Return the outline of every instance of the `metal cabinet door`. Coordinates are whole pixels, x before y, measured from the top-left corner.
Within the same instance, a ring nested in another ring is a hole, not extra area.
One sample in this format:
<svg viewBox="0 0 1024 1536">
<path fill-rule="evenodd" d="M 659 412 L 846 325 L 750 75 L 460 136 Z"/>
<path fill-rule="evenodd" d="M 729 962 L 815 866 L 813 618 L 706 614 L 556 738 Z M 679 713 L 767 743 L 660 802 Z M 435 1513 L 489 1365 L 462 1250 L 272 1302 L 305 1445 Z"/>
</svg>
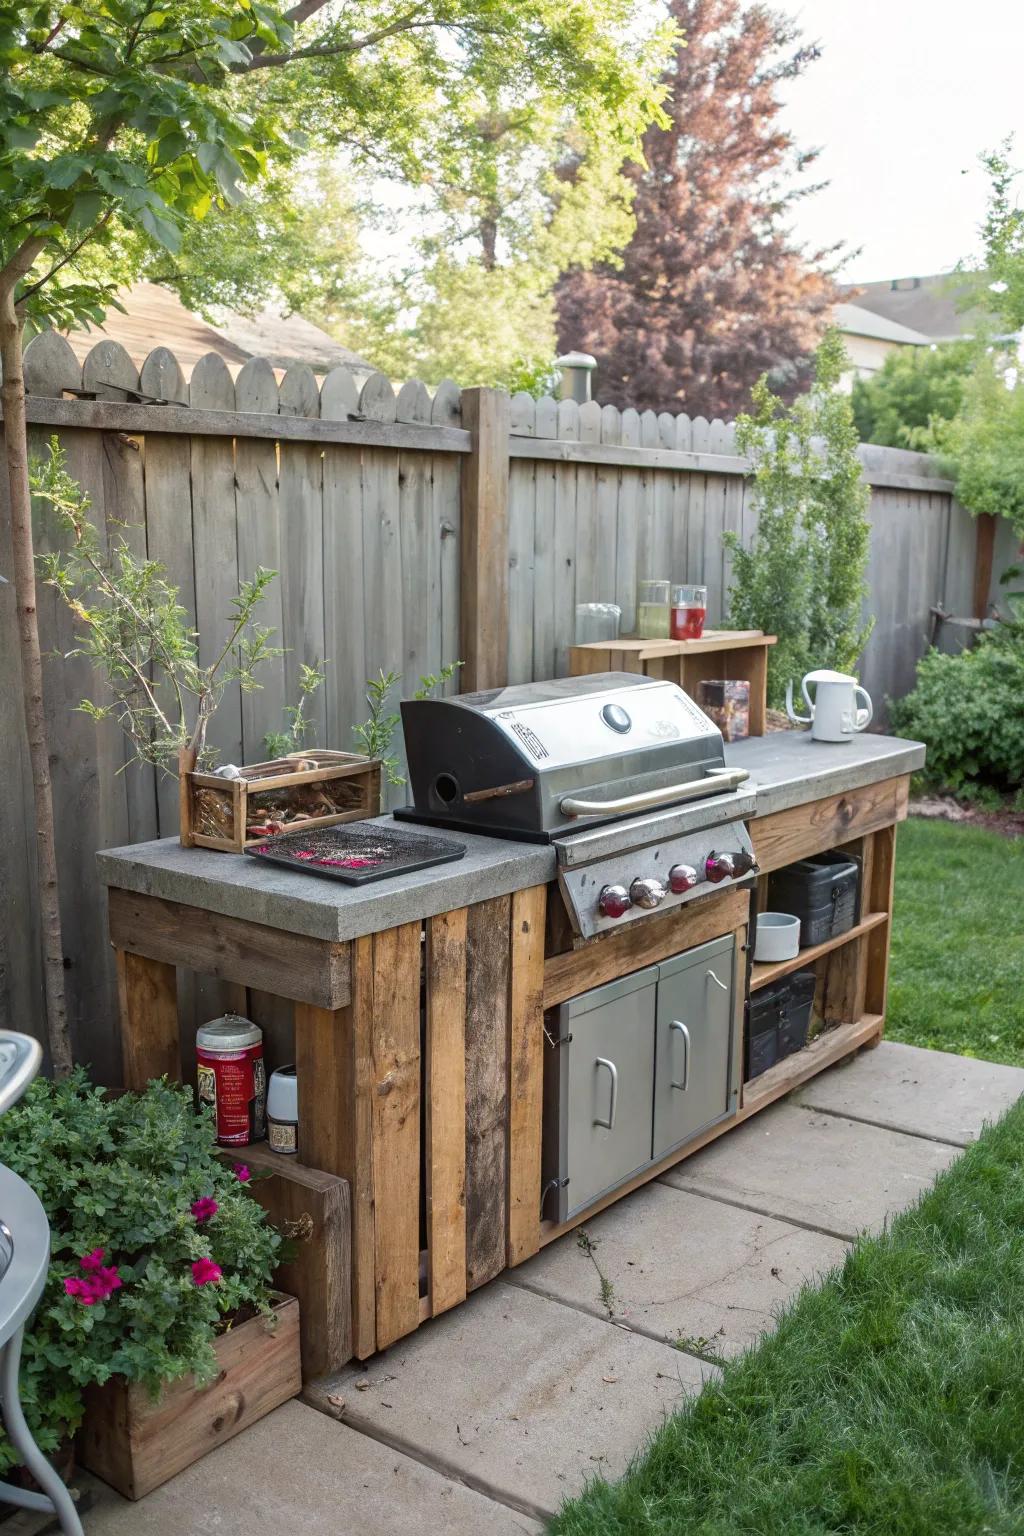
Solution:
<svg viewBox="0 0 1024 1536">
<path fill-rule="evenodd" d="M 562 1058 L 562 1104 L 559 1119 L 564 1139 L 562 1147 L 564 1173 L 568 1180 L 561 1202 L 565 1217 L 586 1206 L 651 1161 L 655 1002 L 658 972 L 655 966 L 576 998 L 564 1006 L 560 1023 L 562 1035 L 571 1034 L 571 1041 L 557 1048 Z"/>
<path fill-rule="evenodd" d="M 657 1000 L 653 1151 L 655 1160 L 728 1112 L 731 1100 L 731 1052 L 734 1018 L 734 937 L 730 934 L 661 964 Z"/>
</svg>

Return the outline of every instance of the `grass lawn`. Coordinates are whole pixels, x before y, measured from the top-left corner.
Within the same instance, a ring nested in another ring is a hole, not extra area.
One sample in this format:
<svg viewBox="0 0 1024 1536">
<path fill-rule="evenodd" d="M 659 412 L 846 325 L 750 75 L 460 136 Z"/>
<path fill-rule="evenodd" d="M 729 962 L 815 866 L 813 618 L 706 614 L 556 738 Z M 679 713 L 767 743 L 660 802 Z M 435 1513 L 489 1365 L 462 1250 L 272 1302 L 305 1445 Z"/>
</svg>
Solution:
<svg viewBox="0 0 1024 1536">
<path fill-rule="evenodd" d="M 981 828 L 938 821 L 910 820 L 898 828 L 895 911 L 886 1031 L 887 1039 L 1024 1066 L 1024 839 L 1013 840 Z"/>
<path fill-rule="evenodd" d="M 707 1386 L 691 1409 L 670 1420 L 620 1484 L 597 1484 L 564 1508 L 550 1529 L 559 1536 L 811 1536 L 1009 1536 L 1024 1533 L 1024 1101 L 966 1152 L 917 1207 L 895 1218 L 886 1235 L 862 1240 L 822 1287 L 803 1291 L 771 1337 L 725 1369 L 720 1382 Z M 941 860 L 946 837 L 931 837 L 934 827 L 912 827 L 902 852 Z M 961 829 L 943 829 L 954 853 Z"/>
</svg>

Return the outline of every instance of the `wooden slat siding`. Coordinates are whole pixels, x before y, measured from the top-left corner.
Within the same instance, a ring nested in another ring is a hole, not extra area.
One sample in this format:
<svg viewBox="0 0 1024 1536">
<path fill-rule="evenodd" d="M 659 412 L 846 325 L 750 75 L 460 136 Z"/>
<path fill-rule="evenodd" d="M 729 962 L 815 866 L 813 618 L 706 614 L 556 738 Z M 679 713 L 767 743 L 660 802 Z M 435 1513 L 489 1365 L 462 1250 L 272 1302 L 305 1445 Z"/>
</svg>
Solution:
<svg viewBox="0 0 1024 1536">
<path fill-rule="evenodd" d="M 736 534 L 742 539 L 743 533 L 743 517 L 744 483 L 741 478 L 726 477 L 723 484 L 723 530 Z M 722 543 L 722 577 L 719 621 L 724 620 L 729 613 L 729 591 L 733 578 L 733 558 Z M 735 436 L 735 427 L 731 422 L 719 425 L 719 442 L 726 453 L 734 450 Z"/>
<path fill-rule="evenodd" d="M 640 473 L 637 515 L 637 543 L 636 566 L 637 582 L 649 579 L 668 578 L 669 573 L 658 570 L 654 563 L 655 558 L 653 543 L 654 487 L 657 470 L 645 467 Z M 648 410 L 640 414 L 640 424 L 641 444 L 652 448 L 658 443 L 657 417 L 653 411 Z"/>
<path fill-rule="evenodd" d="M 404 678 L 404 616 L 401 610 L 402 576 L 401 534 L 399 512 L 399 468 L 397 456 L 382 449 L 368 449 L 362 453 L 365 677 L 376 677 L 380 671 L 394 671 Z M 396 400 L 390 382 L 378 374 L 370 377 L 363 386 L 359 409 L 380 421 L 395 422 Z M 382 790 L 385 807 L 402 802 L 405 793 L 386 783 Z"/>
<path fill-rule="evenodd" d="M 173 965 L 117 949 L 116 958 L 123 1082 L 127 1089 L 140 1090 L 152 1079 L 167 1075 L 173 1082 L 181 1079 L 181 1049 L 178 1019 L 176 973 Z"/>
<path fill-rule="evenodd" d="M 180 603 L 186 614 L 186 622 L 194 626 L 196 613 L 191 511 L 190 466 L 191 457 L 189 437 L 159 435 L 145 439 L 144 455 L 147 537 L 149 557 L 163 564 L 167 583 L 178 589 Z M 157 781 L 159 828 L 161 836 L 177 835 L 179 828 L 178 783 L 168 774 L 158 774 Z M 162 704 L 168 700 L 168 692 L 163 688 L 158 695 Z"/>
<path fill-rule="evenodd" d="M 533 484 L 534 508 L 533 677 L 538 680 L 555 676 L 555 511 L 559 470 L 555 464 L 541 461 L 535 464 Z M 555 438 L 558 428 L 556 402 L 548 396 L 536 402 L 534 428 L 537 439 Z"/>
<path fill-rule="evenodd" d="M 706 559 L 705 524 L 706 520 L 707 475 L 698 473 L 691 476 L 689 491 L 689 515 L 686 554 L 686 574 L 680 579 L 690 582 L 702 583 L 705 579 Z M 708 451 L 709 437 L 709 424 L 704 417 L 696 417 L 691 420 L 691 443 L 694 452 L 701 453 Z"/>
<path fill-rule="evenodd" d="M 639 469 L 624 466 L 619 473 L 616 531 L 615 600 L 622 610 L 620 628 L 621 633 L 628 634 L 634 632 L 636 621 L 636 604 L 639 501 L 642 487 L 642 478 Z M 640 445 L 640 417 L 636 410 L 627 407 L 620 416 L 621 448 L 630 449 Z"/>
<path fill-rule="evenodd" d="M 342 1007 L 351 997 L 351 944 L 331 943 L 152 896 L 111 888 L 108 897 L 110 941 L 119 949 L 142 954 L 173 965 L 188 967 L 224 982 L 272 990 L 280 997 L 297 999 L 328 1008 Z"/>
<path fill-rule="evenodd" d="M 466 1064 L 466 1281 L 469 1292 L 496 1276 L 506 1264 L 509 958 L 511 898 L 506 896 L 475 904 L 468 910 L 467 943 Z"/>
<path fill-rule="evenodd" d="M 404 632 L 403 697 L 415 692 L 421 676 L 437 673 L 441 664 L 441 617 L 439 533 L 433 522 L 432 460 L 430 455 L 407 452 L 399 454 L 398 494 L 399 504 L 400 556 L 402 579 L 402 619 Z M 429 423 L 431 408 L 430 396 L 422 383 L 413 379 L 402 386 L 396 401 L 397 420 Z M 400 749 L 401 773 L 405 773 L 404 740 Z"/>
<path fill-rule="evenodd" d="M 544 960 L 547 887 L 541 885 L 520 891 L 512 895 L 509 1020 L 508 1229 L 507 1264 L 518 1265 L 539 1250 L 542 1161 Z"/>
<path fill-rule="evenodd" d="M 358 448 L 332 444 L 324 449 L 323 481 L 325 651 L 328 663 L 325 690 L 327 713 L 327 745 L 344 750 L 354 750 L 357 744 L 351 729 L 366 717 L 365 695 L 368 672 L 365 650 L 364 538 L 362 503 L 362 454 Z M 333 369 L 321 386 L 321 417 L 345 420 L 359 409 L 358 388 L 348 369 Z"/>
<path fill-rule="evenodd" d="M 671 565 L 673 580 L 678 583 L 686 580 L 689 515 L 689 498 L 690 474 L 676 470 L 672 476 L 672 530 Z M 691 439 L 691 426 L 689 417 L 679 414 L 674 419 L 676 450 L 689 451 Z"/>
<path fill-rule="evenodd" d="M 758 819 L 752 823 L 751 834 L 760 867 L 766 872 L 832 847 L 853 837 L 862 836 L 906 818 L 910 776 L 900 776 Z"/>
<path fill-rule="evenodd" d="M 374 1123 L 372 1037 L 374 1022 L 373 937 L 369 936 L 352 941 L 352 1000 L 345 1008 L 334 1010 L 295 1005 L 295 1054 L 298 1088 L 301 1155 L 305 1164 L 348 1179 L 351 1192 L 352 1232 L 352 1345 L 357 1358 L 365 1359 L 376 1350 L 373 1127 Z"/>
<path fill-rule="evenodd" d="M 509 466 L 508 397 L 500 390 L 477 388 L 462 392 L 462 417 L 473 436 L 473 452 L 462 462 L 461 489 L 461 653 L 465 665 L 461 675 L 461 691 L 497 686 L 505 682 L 508 656 L 508 504 Z"/>
<path fill-rule="evenodd" d="M 26 393 L 31 396 L 61 399 L 65 389 L 80 389 L 82 385 L 82 367 L 68 341 L 55 330 L 46 330 L 33 337 L 25 348 L 23 366 Z"/>
<path fill-rule="evenodd" d="M 280 443 L 279 482 L 284 629 L 283 633 L 286 704 L 291 707 L 298 703 L 301 665 L 315 666 L 325 661 L 325 631 L 323 545 L 323 448 L 309 443 Z M 319 390 L 311 369 L 305 364 L 290 366 L 280 384 L 280 415 L 309 418 L 319 416 Z M 306 713 L 312 724 L 308 743 L 327 746 L 325 689 L 320 687 L 313 696 Z"/>
<path fill-rule="evenodd" d="M 426 1054 L 424 1080 L 425 1150 L 424 1164 L 428 1265 L 428 1293 L 431 1315 L 437 1316 L 466 1298 L 466 1059 L 465 1054 L 467 909 L 461 908 L 426 920 Z"/>
<path fill-rule="evenodd" d="M 419 1317 L 420 1061 L 420 965 L 421 923 L 413 922 L 375 934 L 373 941 L 373 982 L 372 1083 L 375 1275 L 377 1348 L 381 1349 L 418 1327 Z"/>
<path fill-rule="evenodd" d="M 597 569 L 598 557 L 597 546 L 598 534 L 596 501 L 597 493 L 597 467 L 581 463 L 575 466 L 576 482 L 576 567 L 575 604 L 596 601 L 603 596 L 598 584 Z M 581 441 L 594 444 L 600 442 L 601 422 L 601 407 L 592 399 L 579 406 L 579 428 Z M 572 629 L 567 643 L 571 644 L 575 637 L 575 605 L 572 612 Z"/>
<path fill-rule="evenodd" d="M 867 939 L 865 1002 L 867 1011 L 884 1017 L 886 1011 L 894 890 L 896 843 L 896 827 L 892 826 L 878 830 L 872 839 L 872 851 L 868 875 L 866 896 L 872 911 L 887 911 L 890 915 L 890 921 L 872 932 Z"/>
<path fill-rule="evenodd" d="M 267 590 L 260 611 L 260 622 L 275 631 L 271 645 L 283 646 L 283 590 L 277 448 L 273 440 L 249 437 L 245 429 L 251 413 L 277 413 L 279 401 L 278 384 L 266 359 L 258 358 L 245 362 L 235 381 L 236 409 L 240 416 L 235 443 L 235 515 L 238 575 L 251 580 L 258 566 L 279 573 Z M 243 758 L 249 763 L 264 758 L 266 734 L 284 728 L 285 682 L 285 657 L 281 655 L 264 662 L 259 671 L 260 688 L 241 694 Z"/>
<path fill-rule="evenodd" d="M 673 912 L 589 941 L 579 948 L 549 958 L 545 964 L 544 1005 L 547 1009 L 619 975 L 651 964 L 731 930 L 746 922 L 750 895 L 744 890 L 732 890 L 716 895 L 698 898 Z"/>
<path fill-rule="evenodd" d="M 220 654 L 230 631 L 233 613 L 231 602 L 237 597 L 240 579 L 250 579 L 254 573 L 239 565 L 235 519 L 227 514 L 235 499 L 234 447 L 231 437 L 191 439 L 191 468 L 193 547 L 196 575 L 196 609 L 200 665 L 211 665 Z M 226 688 L 208 730 L 208 744 L 217 752 L 218 762 L 239 763 L 243 761 L 241 690 L 236 682 Z M 189 387 L 190 404 L 194 407 L 235 411 L 235 386 L 225 363 L 217 354 L 209 354 L 196 364 Z"/>
<path fill-rule="evenodd" d="M 619 470 L 611 466 L 601 466 L 596 471 L 596 541 L 595 590 L 599 601 L 613 603 L 616 599 L 616 565 Z M 618 443 L 621 430 L 621 415 L 615 406 L 605 406 L 601 411 L 600 429 L 602 444 L 613 445 Z"/>
<path fill-rule="evenodd" d="M 535 466 L 526 460 L 510 466 L 508 529 L 508 600 L 509 608 L 507 681 L 511 684 L 531 681 L 535 675 L 533 654 L 534 604 L 536 586 L 534 566 Z"/>
<path fill-rule="evenodd" d="M 450 455 L 433 454 L 432 459 L 432 499 L 434 524 L 437 529 L 439 544 L 441 627 L 441 657 L 444 664 L 460 659 L 460 590 L 461 526 L 460 490 L 461 465 Z M 436 426 L 456 427 L 461 423 L 461 396 L 458 386 L 449 380 L 443 380 L 435 392 L 431 404 L 431 423 Z M 458 671 L 444 687 L 444 694 L 451 695 L 460 690 L 460 675 Z"/>
<path fill-rule="evenodd" d="M 511 436 L 533 437 L 535 430 L 536 403 L 532 395 L 522 391 L 512 394 L 510 401 L 510 410 L 509 431 Z"/>
<path fill-rule="evenodd" d="M 673 564 L 673 502 L 673 472 L 669 470 L 659 470 L 652 476 L 654 501 L 652 529 L 654 566 L 665 573 L 670 582 L 676 579 Z M 674 416 L 666 411 L 658 414 L 657 423 L 659 441 L 666 449 L 674 449 L 676 428 Z"/>
<path fill-rule="evenodd" d="M 553 676 L 563 675 L 566 669 L 568 650 L 574 639 L 577 580 L 576 560 L 577 554 L 577 485 L 575 465 L 559 465 L 555 481 L 553 540 L 552 601 Z M 577 440 L 579 433 L 579 407 L 574 400 L 560 400 L 557 405 L 557 430 L 561 440 Z"/>
</svg>

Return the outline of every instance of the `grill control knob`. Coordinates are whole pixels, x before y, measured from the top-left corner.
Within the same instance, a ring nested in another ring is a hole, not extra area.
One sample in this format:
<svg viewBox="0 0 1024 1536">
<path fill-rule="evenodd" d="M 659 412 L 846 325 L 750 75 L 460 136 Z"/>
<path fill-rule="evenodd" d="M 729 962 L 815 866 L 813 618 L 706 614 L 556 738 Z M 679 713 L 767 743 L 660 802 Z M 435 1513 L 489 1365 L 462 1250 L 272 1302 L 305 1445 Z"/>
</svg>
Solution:
<svg viewBox="0 0 1024 1536">
<path fill-rule="evenodd" d="M 698 882 L 699 878 L 698 871 L 692 866 L 685 864 L 676 864 L 669 870 L 669 887 L 673 894 L 682 894 L 694 888 Z"/>
<path fill-rule="evenodd" d="M 647 909 L 654 909 L 664 900 L 667 893 L 665 885 L 659 880 L 652 878 L 638 878 L 633 880 L 629 888 L 629 895 L 634 905 Z"/>
<path fill-rule="evenodd" d="M 735 878 L 737 874 L 735 855 L 727 852 L 719 853 L 712 852 L 708 857 L 705 864 L 705 878 L 712 883 L 718 883 L 728 878 Z"/>
<path fill-rule="evenodd" d="M 614 884 L 606 886 L 601 890 L 598 901 L 598 908 L 601 915 L 610 918 L 618 918 L 624 915 L 632 906 L 632 900 L 630 894 L 624 886 Z"/>
<path fill-rule="evenodd" d="M 753 853 L 749 853 L 744 850 L 739 850 L 731 855 L 735 867 L 737 878 L 747 874 L 759 872 L 759 866 Z"/>
</svg>

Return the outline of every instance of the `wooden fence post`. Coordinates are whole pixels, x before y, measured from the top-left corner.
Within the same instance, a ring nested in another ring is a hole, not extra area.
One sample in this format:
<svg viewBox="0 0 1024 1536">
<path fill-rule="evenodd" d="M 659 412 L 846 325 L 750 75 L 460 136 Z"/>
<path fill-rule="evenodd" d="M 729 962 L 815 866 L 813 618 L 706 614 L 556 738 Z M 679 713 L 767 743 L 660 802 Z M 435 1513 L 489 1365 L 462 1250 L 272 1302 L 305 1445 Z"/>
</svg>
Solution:
<svg viewBox="0 0 1024 1536">
<path fill-rule="evenodd" d="M 507 681 L 508 629 L 508 513 L 510 398 L 503 390 L 479 387 L 462 390 L 462 426 L 472 434 L 472 449 L 462 460 L 461 485 L 460 657 L 464 664 L 460 677 L 460 691 L 500 686 Z"/>
</svg>

